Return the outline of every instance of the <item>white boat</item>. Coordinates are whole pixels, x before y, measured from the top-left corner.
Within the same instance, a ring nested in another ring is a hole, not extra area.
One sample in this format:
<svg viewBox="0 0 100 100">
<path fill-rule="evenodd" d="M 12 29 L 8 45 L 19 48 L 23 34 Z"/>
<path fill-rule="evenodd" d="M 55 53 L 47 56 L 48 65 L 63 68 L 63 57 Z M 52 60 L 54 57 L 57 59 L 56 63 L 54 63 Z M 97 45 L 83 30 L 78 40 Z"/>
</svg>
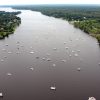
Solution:
<svg viewBox="0 0 100 100">
<path fill-rule="evenodd" d="M 87 100 L 95 100 L 97 99 L 93 97 L 89 97 L 89 99 Z"/>
<path fill-rule="evenodd" d="M 3 97 L 3 93 L 0 93 L 0 97 Z"/>
<path fill-rule="evenodd" d="M 50 89 L 52 90 L 56 90 L 56 87 L 55 86 L 51 86 Z"/>
</svg>

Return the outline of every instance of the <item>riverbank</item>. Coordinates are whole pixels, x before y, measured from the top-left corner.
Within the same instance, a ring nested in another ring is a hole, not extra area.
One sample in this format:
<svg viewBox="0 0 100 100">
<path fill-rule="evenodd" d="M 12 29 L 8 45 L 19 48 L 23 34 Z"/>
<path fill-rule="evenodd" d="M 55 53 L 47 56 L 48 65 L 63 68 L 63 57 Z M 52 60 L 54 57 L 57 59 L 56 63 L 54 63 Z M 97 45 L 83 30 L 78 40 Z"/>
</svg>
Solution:
<svg viewBox="0 0 100 100">
<path fill-rule="evenodd" d="M 21 23 L 21 17 L 20 19 L 17 15 L 21 13 L 20 11 L 16 12 L 10 12 L 0 11 L 0 39 L 4 39 L 6 37 L 10 34 L 13 34 L 17 26 L 19 26 Z"/>
<path fill-rule="evenodd" d="M 74 28 L 74 27 L 64 20 L 60 20 L 56 18 L 50 17 L 44 15 L 39 12 L 27 10 L 21 10 L 22 14 L 18 15 L 21 19 L 22 22 L 15 32 L 14 35 L 10 35 L 10 38 L 4 39 L 5 40 L 0 40 L 0 90 L 3 94 L 3 100 L 42 100 L 88 100 L 88 97 L 94 96 L 97 100 L 100 100 L 99 88 L 100 78 L 99 80 L 100 72 L 100 65 L 99 67 L 100 59 L 100 48 L 96 40 L 84 33 L 78 29 Z M 56 87 L 56 90 L 51 90 L 51 87 Z M 15 10 L 13 11 L 17 11 L 19 10 Z"/>
<path fill-rule="evenodd" d="M 70 21 L 74 21 L 73 25 L 77 28 L 81 29 L 81 30 L 90 35 L 96 38 L 100 44 L 100 18 L 99 20 L 100 16 L 100 7 L 95 5 L 80 5 L 82 6 L 76 5 L 39 5 L 35 6 L 31 5 L 29 6 L 14 6 L 13 8 L 21 9 L 25 9 L 29 10 L 38 11 L 45 15 L 50 16 L 52 16 L 56 18 L 63 18 L 65 20 Z"/>
<path fill-rule="evenodd" d="M 92 20 L 88 20 L 78 21 L 74 21 L 74 25 L 77 29 L 78 28 L 82 30 L 86 33 L 96 38 L 100 44 L 100 24 L 99 20 L 94 20 L 96 19 Z"/>
<path fill-rule="evenodd" d="M 59 13 L 55 11 L 52 11 L 54 12 L 49 14 L 49 11 L 45 12 L 46 11 L 42 11 L 42 14 L 49 16 L 52 16 L 56 18 L 63 18 L 63 19 L 68 21 L 71 22 L 72 20 L 74 27 L 75 27 L 80 29 L 86 33 L 96 38 L 100 44 L 100 19 L 97 17 L 93 17 L 92 19 L 92 16 L 90 17 L 81 16 L 80 13 L 77 15 L 71 15 L 73 12 L 69 14 L 63 13 L 64 14 L 60 14 L 63 12 L 60 11 Z"/>
</svg>

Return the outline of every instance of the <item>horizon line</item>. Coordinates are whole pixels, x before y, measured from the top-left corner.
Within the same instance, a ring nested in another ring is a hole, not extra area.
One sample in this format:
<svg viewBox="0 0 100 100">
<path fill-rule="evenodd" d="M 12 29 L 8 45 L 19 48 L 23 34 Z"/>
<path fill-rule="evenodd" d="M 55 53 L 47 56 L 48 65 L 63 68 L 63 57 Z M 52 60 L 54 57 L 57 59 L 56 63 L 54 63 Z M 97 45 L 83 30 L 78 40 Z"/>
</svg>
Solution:
<svg viewBox="0 0 100 100">
<path fill-rule="evenodd" d="M 22 5 L 100 5 L 100 4 L 93 4 L 89 3 L 91 4 L 86 3 L 88 4 L 84 3 L 85 4 L 80 3 L 76 4 L 77 3 L 73 4 L 69 3 L 70 4 L 66 3 L 66 4 L 61 3 L 63 4 L 56 3 L 58 4 L 54 3 L 55 4 L 51 3 L 49 4 L 1 4 L 0 6 L 9 6 Z"/>
</svg>

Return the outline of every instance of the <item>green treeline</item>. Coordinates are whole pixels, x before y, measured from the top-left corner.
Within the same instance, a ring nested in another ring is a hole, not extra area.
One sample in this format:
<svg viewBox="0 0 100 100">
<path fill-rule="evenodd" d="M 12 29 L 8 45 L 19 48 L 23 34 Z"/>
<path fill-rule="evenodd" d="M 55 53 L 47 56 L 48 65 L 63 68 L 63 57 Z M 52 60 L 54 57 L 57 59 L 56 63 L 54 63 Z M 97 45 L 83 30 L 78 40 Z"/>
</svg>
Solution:
<svg viewBox="0 0 100 100">
<path fill-rule="evenodd" d="M 22 12 L 10 12 L 0 11 L 0 39 L 2 39 L 9 35 L 10 34 L 14 33 L 16 27 L 20 25 L 21 21 L 21 18 L 17 17 L 16 15 L 20 14 Z"/>
<path fill-rule="evenodd" d="M 90 35 L 91 35 L 97 38 L 97 39 L 100 43 L 100 6 L 96 5 L 32 5 L 28 6 L 17 6 L 13 8 L 24 9 L 28 9 L 41 12 L 41 13 L 46 15 L 48 16 L 52 16 L 58 18 L 62 18 L 69 21 L 72 21 L 74 26 L 82 30 Z"/>
<path fill-rule="evenodd" d="M 74 26 L 81 29 L 82 30 L 92 36 L 97 38 L 97 39 L 100 43 L 100 20 L 99 19 L 97 20 L 88 20 L 78 21 L 74 22 Z"/>
</svg>

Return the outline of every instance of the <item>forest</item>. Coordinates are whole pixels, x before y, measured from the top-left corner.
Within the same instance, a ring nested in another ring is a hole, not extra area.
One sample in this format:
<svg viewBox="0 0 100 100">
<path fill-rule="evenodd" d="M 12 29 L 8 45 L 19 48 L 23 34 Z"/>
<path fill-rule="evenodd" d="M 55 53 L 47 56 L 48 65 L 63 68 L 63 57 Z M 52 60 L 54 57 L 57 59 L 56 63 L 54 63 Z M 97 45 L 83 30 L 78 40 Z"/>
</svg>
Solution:
<svg viewBox="0 0 100 100">
<path fill-rule="evenodd" d="M 50 16 L 56 17 L 57 18 L 61 18 L 70 22 L 70 21 L 74 23 L 73 24 L 75 27 L 80 29 L 90 35 L 96 38 L 97 38 L 97 39 L 100 44 L 100 6 L 98 5 L 33 5 L 25 6 L 27 5 L 22 6 L 22 5 L 20 6 L 12 6 L 13 8 L 20 9 L 25 9 L 29 10 L 38 11 L 45 15 Z"/>
<path fill-rule="evenodd" d="M 21 12 L 20 11 L 16 12 L 10 12 L 0 11 L 0 39 L 4 39 L 5 37 L 10 36 L 8 35 L 14 33 L 15 30 L 17 26 L 19 26 L 21 22 L 21 18 L 17 17 L 16 15 L 20 14 Z"/>
</svg>

